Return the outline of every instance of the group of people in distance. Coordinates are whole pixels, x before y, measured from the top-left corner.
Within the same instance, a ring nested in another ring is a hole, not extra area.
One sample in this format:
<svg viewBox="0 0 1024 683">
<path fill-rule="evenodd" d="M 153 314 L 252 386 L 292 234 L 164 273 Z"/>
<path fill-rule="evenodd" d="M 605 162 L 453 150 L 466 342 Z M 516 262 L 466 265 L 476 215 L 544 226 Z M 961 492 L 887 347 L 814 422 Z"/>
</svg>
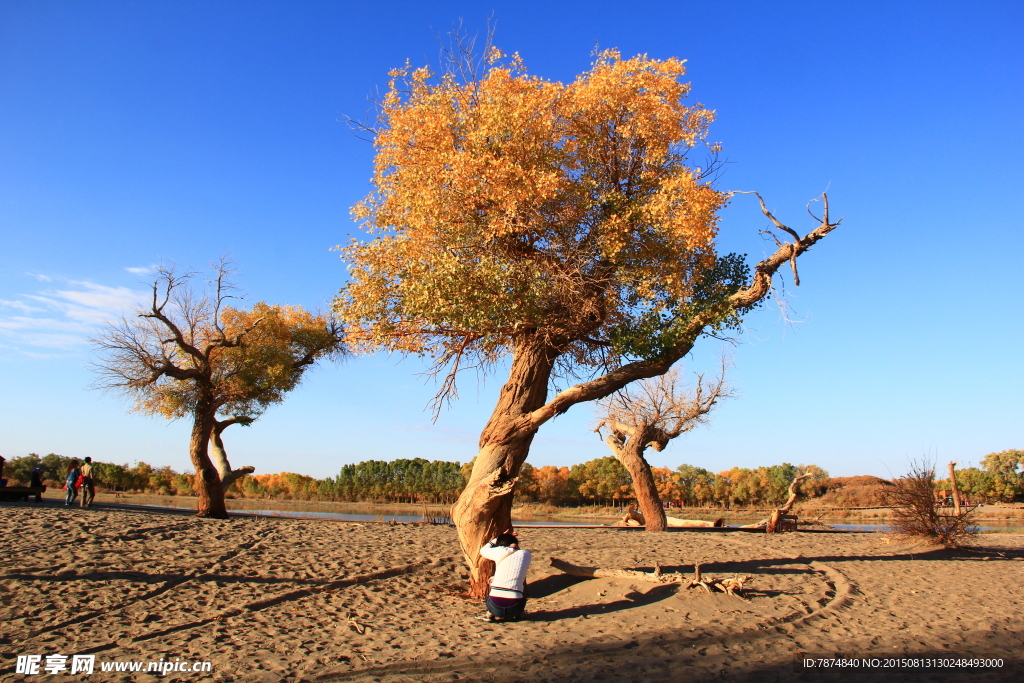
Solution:
<svg viewBox="0 0 1024 683">
<path fill-rule="evenodd" d="M 65 503 L 66 507 L 70 507 L 77 497 L 80 489 L 82 493 L 81 508 L 90 507 L 95 497 L 95 489 L 92 474 L 93 465 L 90 457 L 85 457 L 83 464 L 79 465 L 77 460 L 72 460 L 68 465 L 64 490 L 66 491 Z"/>
</svg>

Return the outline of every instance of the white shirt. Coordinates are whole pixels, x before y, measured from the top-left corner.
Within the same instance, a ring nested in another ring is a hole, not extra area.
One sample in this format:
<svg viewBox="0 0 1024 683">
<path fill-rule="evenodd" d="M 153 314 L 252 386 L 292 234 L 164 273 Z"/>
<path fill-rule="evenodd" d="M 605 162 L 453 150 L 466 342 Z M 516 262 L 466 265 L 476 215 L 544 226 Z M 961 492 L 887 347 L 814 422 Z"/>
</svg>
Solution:
<svg viewBox="0 0 1024 683">
<path fill-rule="evenodd" d="M 530 551 L 504 546 L 494 546 L 494 539 L 483 547 L 480 552 L 482 556 L 495 562 L 496 566 L 495 573 L 491 580 L 492 588 L 490 594 L 496 597 L 518 598 L 524 596 L 525 579 L 532 557 Z"/>
</svg>

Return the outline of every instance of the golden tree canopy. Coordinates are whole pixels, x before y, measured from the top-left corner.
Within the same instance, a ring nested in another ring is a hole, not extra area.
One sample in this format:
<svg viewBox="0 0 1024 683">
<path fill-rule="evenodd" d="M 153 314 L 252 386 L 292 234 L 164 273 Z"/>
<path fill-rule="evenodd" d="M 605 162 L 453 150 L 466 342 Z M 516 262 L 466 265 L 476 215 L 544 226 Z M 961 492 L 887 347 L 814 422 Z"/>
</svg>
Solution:
<svg viewBox="0 0 1024 683">
<path fill-rule="evenodd" d="M 585 365 L 614 365 L 623 357 L 653 357 L 674 343 L 673 332 L 680 321 L 717 307 L 719 321 L 728 323 L 733 312 L 722 302 L 742 285 L 748 273 L 739 256 L 717 258 L 714 248 L 718 212 L 728 199 L 706 180 L 707 170 L 691 166 L 686 153 L 705 142 L 713 113 L 699 104 L 686 105 L 685 64 L 678 59 L 622 58 L 616 50 L 601 51 L 589 70 L 567 85 L 527 74 L 517 54 L 508 59 L 494 48 L 483 76 L 468 83 L 449 75 L 435 78 L 427 68 L 395 70 L 381 106 L 372 192 L 352 210 L 373 240 L 341 248 L 352 277 L 336 299 L 336 309 L 349 326 L 351 343 L 365 351 L 381 349 L 432 355 L 442 364 L 468 354 L 480 361 L 493 360 L 523 332 L 535 332 L 561 354 Z"/>
<path fill-rule="evenodd" d="M 194 409 L 200 392 L 209 387 L 213 394 L 212 399 L 222 414 L 256 418 L 270 405 L 283 401 L 286 394 L 297 386 L 307 368 L 320 357 L 340 352 L 338 337 L 326 319 L 295 306 L 270 305 L 262 302 L 247 310 L 225 307 L 219 311 L 219 326 L 215 326 L 211 310 L 194 317 L 195 325 L 181 325 L 185 341 L 193 347 L 207 350 L 203 358 L 198 358 L 182 351 L 180 347 L 153 334 L 148 341 L 154 346 L 148 353 L 154 358 L 165 358 L 182 371 L 198 370 L 208 377 L 208 382 L 182 381 L 167 373 L 153 379 L 144 361 L 135 360 L 139 379 L 133 388 L 135 410 L 148 414 L 159 414 L 169 419 L 182 418 Z M 230 346 L 210 345 L 211 340 L 239 337 L 238 344 Z"/>
</svg>

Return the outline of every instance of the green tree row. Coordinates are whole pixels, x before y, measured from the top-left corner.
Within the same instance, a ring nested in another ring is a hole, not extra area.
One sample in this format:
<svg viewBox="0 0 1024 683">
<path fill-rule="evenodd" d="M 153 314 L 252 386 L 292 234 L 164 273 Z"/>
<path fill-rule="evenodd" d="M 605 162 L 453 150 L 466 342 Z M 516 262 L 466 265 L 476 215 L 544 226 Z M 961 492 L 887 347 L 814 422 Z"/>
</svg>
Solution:
<svg viewBox="0 0 1024 683">
<path fill-rule="evenodd" d="M 462 466 L 459 462 L 430 461 L 420 458 L 389 461 L 367 461 L 344 466 L 335 478 L 317 479 L 304 475 L 290 473 L 244 476 L 229 489 L 228 494 L 247 498 L 277 498 L 281 499 L 368 502 L 453 503 L 466 484 L 462 472 Z"/>
</svg>

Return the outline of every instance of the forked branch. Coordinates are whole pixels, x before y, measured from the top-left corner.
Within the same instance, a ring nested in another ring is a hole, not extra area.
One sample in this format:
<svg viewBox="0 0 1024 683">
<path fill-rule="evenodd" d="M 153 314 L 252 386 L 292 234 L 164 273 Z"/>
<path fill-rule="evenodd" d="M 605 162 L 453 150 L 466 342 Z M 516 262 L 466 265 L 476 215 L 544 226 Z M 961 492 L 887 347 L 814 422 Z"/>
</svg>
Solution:
<svg viewBox="0 0 1024 683">
<path fill-rule="evenodd" d="M 770 291 L 772 278 L 782 264 L 788 261 L 793 269 L 795 285 L 800 285 L 796 264 L 797 258 L 841 223 L 842 217 L 834 223 L 830 222 L 827 193 L 822 193 L 824 212 L 819 226 L 801 238 L 796 231 L 780 222 L 768 209 L 761 195 L 754 191 L 736 191 L 729 194 L 754 194 L 758 199 L 763 213 L 776 228 L 785 232 L 793 238 L 792 242 L 782 242 L 776 237 L 778 250 L 756 266 L 753 281 L 750 286 L 742 289 L 731 297 L 734 308 L 747 308 L 761 299 Z"/>
</svg>

